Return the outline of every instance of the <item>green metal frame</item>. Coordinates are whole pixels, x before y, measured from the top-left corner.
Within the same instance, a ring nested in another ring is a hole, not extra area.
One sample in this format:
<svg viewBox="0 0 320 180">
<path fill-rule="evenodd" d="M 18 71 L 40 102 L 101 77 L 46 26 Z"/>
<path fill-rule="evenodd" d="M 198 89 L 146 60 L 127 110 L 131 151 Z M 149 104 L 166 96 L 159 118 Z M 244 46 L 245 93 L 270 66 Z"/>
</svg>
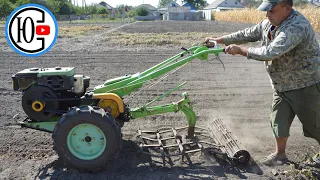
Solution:
<svg viewBox="0 0 320 180">
<path fill-rule="evenodd" d="M 42 122 L 35 122 L 21 121 L 20 123 L 21 127 L 25 127 L 29 128 L 43 131 L 52 133 L 53 132 L 56 125 L 58 121 L 57 119 L 56 121 Z"/>
<path fill-rule="evenodd" d="M 94 92 L 95 94 L 104 93 L 114 93 L 122 97 L 126 95 L 131 93 L 141 87 L 145 83 L 150 80 L 156 78 L 177 68 L 197 58 L 204 60 L 203 57 L 209 54 L 213 54 L 217 55 L 225 50 L 223 49 L 209 49 L 204 46 L 193 46 L 187 50 L 180 53 L 152 67 L 148 69 L 141 73 L 137 73 L 132 75 L 128 75 L 109 80 L 103 84 L 95 87 Z M 192 54 L 186 58 L 182 58 L 189 53 Z"/>
<path fill-rule="evenodd" d="M 141 73 L 135 73 L 137 74 L 123 76 L 106 81 L 105 83 L 94 88 L 94 94 L 105 93 L 114 93 L 121 97 L 131 93 L 136 90 L 142 87 L 143 84 L 152 79 L 156 78 L 184 65 L 194 59 L 207 60 L 208 58 L 208 54 L 213 54 L 217 55 L 222 52 L 224 52 L 224 49 L 210 49 L 204 46 L 194 46 L 146 70 Z M 186 116 L 188 120 L 189 129 L 188 134 L 192 135 L 193 133 L 196 122 L 196 116 L 191 105 L 190 104 L 190 100 L 187 93 L 183 93 L 183 99 L 175 103 L 168 104 L 159 106 L 155 106 L 149 107 L 149 105 L 165 97 L 174 91 L 181 88 L 185 83 L 183 83 L 150 102 L 137 108 L 132 108 L 130 111 L 130 115 L 132 119 L 171 112 L 175 112 L 182 111 Z M 23 125 L 27 127 L 44 130 L 52 132 L 56 123 L 57 122 L 38 122 L 32 123 L 28 122 L 24 122 Z M 189 55 L 186 57 L 184 56 Z"/>
</svg>

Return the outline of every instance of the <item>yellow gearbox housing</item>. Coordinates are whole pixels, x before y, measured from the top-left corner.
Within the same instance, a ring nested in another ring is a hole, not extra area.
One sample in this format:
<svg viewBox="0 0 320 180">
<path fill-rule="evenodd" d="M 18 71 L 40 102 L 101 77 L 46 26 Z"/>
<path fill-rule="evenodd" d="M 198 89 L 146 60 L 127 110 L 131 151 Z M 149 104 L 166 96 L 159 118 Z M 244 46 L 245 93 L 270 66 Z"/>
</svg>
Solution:
<svg viewBox="0 0 320 180">
<path fill-rule="evenodd" d="M 94 94 L 93 97 L 95 99 L 100 99 L 98 106 L 106 111 L 110 112 L 113 116 L 115 118 L 116 118 L 120 115 L 119 114 L 124 112 L 124 105 L 122 100 L 117 94 L 111 93 L 102 93 L 98 94 Z"/>
<path fill-rule="evenodd" d="M 103 99 L 99 101 L 98 106 L 106 111 L 110 112 L 114 118 L 118 117 L 120 113 L 119 110 L 118 104 L 113 100 L 109 99 L 103 100 L 105 99 Z"/>
</svg>

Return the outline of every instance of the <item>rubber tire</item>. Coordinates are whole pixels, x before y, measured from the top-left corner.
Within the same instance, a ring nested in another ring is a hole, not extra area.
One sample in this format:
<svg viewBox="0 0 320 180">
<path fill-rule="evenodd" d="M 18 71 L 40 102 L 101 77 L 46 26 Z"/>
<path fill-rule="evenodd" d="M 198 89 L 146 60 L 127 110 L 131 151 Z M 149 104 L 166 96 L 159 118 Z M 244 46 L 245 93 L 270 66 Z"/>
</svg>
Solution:
<svg viewBox="0 0 320 180">
<path fill-rule="evenodd" d="M 33 86 L 29 88 L 29 89 L 25 91 L 22 97 L 22 106 L 24 111 L 31 120 L 43 122 L 50 121 L 50 118 L 57 114 L 53 112 L 50 112 L 45 115 L 43 111 L 37 112 L 33 110 L 31 105 L 27 103 L 29 102 L 27 101 L 32 101 L 41 99 L 42 98 L 50 98 L 57 99 L 58 97 L 56 93 L 50 88 L 45 86 L 40 86 L 36 85 L 38 86 Z M 59 106 L 58 101 L 47 102 L 44 108 L 45 109 L 54 110 L 58 110 Z M 48 96 L 44 97 L 44 95 L 45 94 Z"/>
<path fill-rule="evenodd" d="M 52 137 L 53 139 L 53 147 L 56 152 L 61 160 L 69 166 L 77 169 L 81 171 L 97 172 L 105 168 L 110 161 L 116 158 L 121 147 L 122 142 L 121 131 L 120 127 L 111 114 L 107 113 L 99 107 L 85 106 L 73 108 L 69 111 L 63 115 L 55 127 Z M 106 137 L 107 145 L 103 153 L 98 157 L 94 159 L 90 160 L 83 160 L 78 158 L 71 153 L 68 148 L 67 143 L 67 137 L 72 128 L 80 124 L 92 124 L 100 128 Z"/>
</svg>

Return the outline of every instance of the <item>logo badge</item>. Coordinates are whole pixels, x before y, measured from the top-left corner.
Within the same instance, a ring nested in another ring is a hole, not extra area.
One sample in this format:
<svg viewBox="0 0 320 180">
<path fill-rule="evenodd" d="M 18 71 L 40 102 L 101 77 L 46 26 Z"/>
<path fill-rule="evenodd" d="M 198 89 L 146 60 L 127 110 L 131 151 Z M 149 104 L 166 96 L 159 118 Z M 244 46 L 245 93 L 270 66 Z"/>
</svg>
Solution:
<svg viewBox="0 0 320 180">
<path fill-rule="evenodd" d="M 13 50 L 22 55 L 31 57 L 35 56 L 39 56 L 45 53 L 52 48 L 56 41 L 58 33 L 58 27 L 57 22 L 55 18 L 51 12 L 46 8 L 40 5 L 36 4 L 27 4 L 17 8 L 12 12 L 7 20 L 5 30 L 6 38 L 9 44 Z"/>
</svg>

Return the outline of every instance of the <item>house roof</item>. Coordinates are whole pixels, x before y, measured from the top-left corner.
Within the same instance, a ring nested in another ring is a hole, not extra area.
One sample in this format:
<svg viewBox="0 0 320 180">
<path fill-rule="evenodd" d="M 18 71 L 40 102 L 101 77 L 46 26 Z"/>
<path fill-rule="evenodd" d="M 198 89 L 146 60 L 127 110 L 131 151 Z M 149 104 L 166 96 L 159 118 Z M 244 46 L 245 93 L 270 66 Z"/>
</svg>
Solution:
<svg viewBox="0 0 320 180">
<path fill-rule="evenodd" d="M 205 9 L 218 9 L 216 8 L 223 9 L 220 7 L 223 7 L 225 9 L 240 8 L 244 8 L 244 6 L 239 2 L 235 0 L 214 0 L 211 4 L 204 8 Z M 225 4 L 224 2 L 235 2 L 231 4 L 230 3 Z"/>
<path fill-rule="evenodd" d="M 181 6 L 177 3 L 173 1 L 169 3 L 165 6 L 168 7 L 179 7 Z"/>
<path fill-rule="evenodd" d="M 190 8 L 190 10 L 194 10 L 195 12 L 196 9 L 193 5 L 189 3 L 184 3 L 186 4 L 181 5 L 185 7 L 189 6 Z"/>
<path fill-rule="evenodd" d="M 169 3 L 164 7 L 157 10 L 160 11 L 168 11 L 168 7 L 179 7 L 181 6 L 177 3 L 173 1 Z"/>
<path fill-rule="evenodd" d="M 98 6 L 99 4 L 101 8 L 101 6 L 106 8 L 108 8 L 106 9 L 111 10 L 114 8 L 105 2 L 103 1 L 98 4 Z"/>
<path fill-rule="evenodd" d="M 226 0 L 216 0 L 214 1 L 206 7 L 203 9 L 212 9 L 217 8 L 220 4 L 224 2 Z"/>
<path fill-rule="evenodd" d="M 149 4 L 142 4 L 137 7 L 140 7 L 142 6 L 145 7 L 151 11 L 155 11 L 158 9 L 153 6 Z"/>
</svg>

